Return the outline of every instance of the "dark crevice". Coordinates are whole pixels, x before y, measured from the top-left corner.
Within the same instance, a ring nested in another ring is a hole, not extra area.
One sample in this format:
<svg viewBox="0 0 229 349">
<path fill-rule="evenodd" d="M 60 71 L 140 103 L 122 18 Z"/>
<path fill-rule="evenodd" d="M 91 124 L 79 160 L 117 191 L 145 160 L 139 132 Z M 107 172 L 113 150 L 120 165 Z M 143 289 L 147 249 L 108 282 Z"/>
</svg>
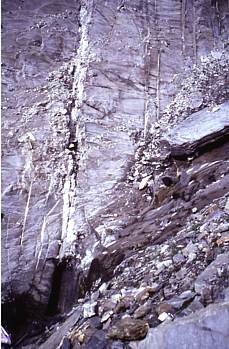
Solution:
<svg viewBox="0 0 229 349">
<path fill-rule="evenodd" d="M 186 150 L 188 151 L 184 153 L 185 149 L 183 151 L 181 150 L 176 150 L 171 152 L 171 156 L 176 160 L 186 161 L 185 160 L 190 157 L 197 158 L 204 154 L 209 152 L 217 148 L 219 148 L 223 146 L 228 142 L 229 138 L 228 133 L 226 133 L 214 139 L 214 141 L 206 143 L 199 146 L 196 146 L 196 149 L 192 151 Z"/>
<path fill-rule="evenodd" d="M 44 306 L 41 305 L 34 301 L 32 297 L 28 294 L 23 294 L 16 296 L 12 296 L 10 301 L 4 303 L 1 308 L 2 312 L 2 324 L 9 334 L 10 334 L 13 345 L 19 342 L 23 339 L 28 336 L 32 336 L 42 332 L 46 328 L 42 324 L 44 319 L 43 315 L 44 311 Z"/>
<path fill-rule="evenodd" d="M 48 307 L 47 305 L 46 315 L 51 316 L 52 316 L 58 313 L 58 303 L 59 301 L 61 284 L 62 274 L 64 270 L 64 266 L 63 263 L 61 263 L 56 266 L 56 267 L 53 274 L 52 286 L 50 295 L 49 300 Z"/>
<path fill-rule="evenodd" d="M 46 316 L 54 316 L 60 313 L 66 313 L 71 310 L 72 306 L 76 303 L 79 298 L 83 297 L 85 293 L 84 276 L 82 270 L 78 266 L 77 261 L 73 258 L 66 258 L 56 266 L 53 276 L 52 285 L 49 301 L 46 312 Z"/>
</svg>

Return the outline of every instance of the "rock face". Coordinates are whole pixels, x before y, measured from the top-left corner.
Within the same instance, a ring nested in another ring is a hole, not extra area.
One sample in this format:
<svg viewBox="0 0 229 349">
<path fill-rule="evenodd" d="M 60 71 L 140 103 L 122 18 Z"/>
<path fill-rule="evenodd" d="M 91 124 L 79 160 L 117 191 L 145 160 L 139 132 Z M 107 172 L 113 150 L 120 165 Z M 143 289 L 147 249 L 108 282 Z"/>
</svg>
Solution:
<svg viewBox="0 0 229 349">
<path fill-rule="evenodd" d="M 228 151 L 228 102 L 227 85 L 228 67 L 227 44 L 228 1 L 182 1 L 110 0 L 54 1 L 4 0 L 2 4 L 2 268 L 2 299 L 4 310 L 3 324 L 13 336 L 13 345 L 54 348 L 68 342 L 76 348 L 82 345 L 113 348 L 116 344 L 106 337 L 109 329 L 125 315 L 154 327 L 160 323 L 158 309 L 163 303 L 170 307 L 176 304 L 174 312 L 164 309 L 163 320 L 187 315 L 211 303 L 226 299 L 228 267 L 221 263 L 228 254 L 228 194 L 229 190 Z M 79 315 L 72 323 L 69 313 L 78 300 L 83 305 Z M 102 324 L 98 334 L 88 321 L 91 316 L 99 316 Z M 213 282 L 207 295 L 198 288 L 208 274 L 205 287 L 212 283 L 213 274 L 217 284 Z M 61 335 L 56 337 L 57 326 L 62 326 Z M 63 322 L 53 327 L 53 321 Z M 137 338 L 123 336 L 130 341 Z M 89 313 L 88 304 L 94 306 Z M 45 327 L 49 332 L 41 334 Z M 61 313 L 59 320 L 54 317 Z"/>
<path fill-rule="evenodd" d="M 68 148 L 71 141 L 70 116 L 73 103 L 71 95 L 74 66 L 70 62 L 75 56 L 74 50 L 77 48 L 79 39 L 79 4 L 59 1 L 54 3 L 45 1 L 19 1 L 4 1 L 2 5 L 3 17 L 2 42 L 3 52 L 2 59 L 3 75 L 2 79 L 3 93 L 2 105 L 3 109 L 2 125 L 5 132 L 2 139 L 3 145 L 2 175 L 3 185 L 2 211 L 3 215 L 2 266 L 3 298 L 9 298 L 26 293 L 31 293 L 36 301 L 46 305 L 49 299 L 51 282 L 55 267 L 55 260 L 59 253 L 62 233 L 63 215 L 63 179 L 70 170 L 68 162 L 72 159 L 71 152 Z M 56 71 L 55 80 L 52 72 Z"/>
</svg>

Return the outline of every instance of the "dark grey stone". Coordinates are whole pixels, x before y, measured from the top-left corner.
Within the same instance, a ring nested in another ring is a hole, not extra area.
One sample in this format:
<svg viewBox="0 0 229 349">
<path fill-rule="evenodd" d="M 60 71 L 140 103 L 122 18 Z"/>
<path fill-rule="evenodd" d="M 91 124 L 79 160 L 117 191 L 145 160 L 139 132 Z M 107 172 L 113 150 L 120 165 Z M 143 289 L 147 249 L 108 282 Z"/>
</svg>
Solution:
<svg viewBox="0 0 229 349">
<path fill-rule="evenodd" d="M 155 329 L 150 330 L 146 338 L 137 345 L 137 349 L 153 349 L 151 348 L 169 349 L 173 348 L 180 349 L 188 348 L 189 349 L 228 349 L 229 345 L 229 302 L 217 305 L 210 305 L 205 309 L 199 311 L 194 314 L 184 318 L 175 320 L 174 322 L 167 324 L 160 325 Z"/>
<path fill-rule="evenodd" d="M 208 298 L 210 296 L 211 298 L 212 290 L 213 286 L 217 284 L 217 283 L 220 279 L 219 273 L 218 272 L 219 268 L 223 268 L 224 266 L 228 267 L 229 261 L 229 252 L 226 253 L 218 255 L 216 259 L 198 276 L 195 282 L 195 292 L 200 295 L 204 300 Z"/>
<path fill-rule="evenodd" d="M 69 339 L 65 337 L 63 340 L 63 342 L 61 348 L 62 349 L 70 349 L 71 347 L 71 343 Z"/>
</svg>

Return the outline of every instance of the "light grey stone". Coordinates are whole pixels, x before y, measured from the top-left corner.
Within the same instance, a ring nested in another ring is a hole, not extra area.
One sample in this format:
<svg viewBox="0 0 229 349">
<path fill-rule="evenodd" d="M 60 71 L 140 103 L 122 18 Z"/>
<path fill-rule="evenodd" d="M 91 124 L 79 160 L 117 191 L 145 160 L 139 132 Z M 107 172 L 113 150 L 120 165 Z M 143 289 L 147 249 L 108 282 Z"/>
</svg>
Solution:
<svg viewBox="0 0 229 349">
<path fill-rule="evenodd" d="M 212 141 L 228 133 L 229 131 L 229 102 L 225 102 L 219 106 L 219 108 L 217 111 L 213 112 L 207 108 L 193 114 L 183 121 L 171 129 L 164 138 L 168 141 L 171 147 L 172 154 L 175 155 L 191 154 L 192 152 L 200 146 L 203 146 Z"/>
</svg>

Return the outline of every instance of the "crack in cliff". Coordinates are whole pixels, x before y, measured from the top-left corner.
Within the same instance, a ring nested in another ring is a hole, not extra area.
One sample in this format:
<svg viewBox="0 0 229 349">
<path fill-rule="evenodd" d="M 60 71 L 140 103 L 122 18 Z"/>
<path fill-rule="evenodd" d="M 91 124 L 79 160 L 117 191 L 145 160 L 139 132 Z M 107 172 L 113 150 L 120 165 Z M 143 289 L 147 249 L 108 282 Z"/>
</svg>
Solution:
<svg viewBox="0 0 229 349">
<path fill-rule="evenodd" d="M 60 256 L 61 260 L 64 256 L 73 255 L 73 256 L 77 255 L 77 247 L 76 242 L 78 233 L 75 229 L 76 192 L 77 180 L 77 170 L 82 158 L 84 143 L 84 129 L 81 109 L 84 102 L 84 86 L 86 79 L 88 66 L 88 62 L 90 51 L 88 39 L 88 23 L 90 23 L 93 9 L 93 1 L 81 4 L 80 10 L 81 36 L 78 50 L 74 65 L 75 65 L 73 83 L 73 89 L 72 94 L 74 101 L 74 108 L 72 108 L 71 113 L 72 137 L 74 142 L 77 142 L 77 150 L 73 152 L 74 156 L 69 159 L 68 164 L 68 174 L 65 180 L 64 186 L 63 203 L 63 213 L 62 236 L 61 235 L 62 243 L 60 250 Z M 76 173 L 73 173 L 75 166 Z"/>
</svg>

